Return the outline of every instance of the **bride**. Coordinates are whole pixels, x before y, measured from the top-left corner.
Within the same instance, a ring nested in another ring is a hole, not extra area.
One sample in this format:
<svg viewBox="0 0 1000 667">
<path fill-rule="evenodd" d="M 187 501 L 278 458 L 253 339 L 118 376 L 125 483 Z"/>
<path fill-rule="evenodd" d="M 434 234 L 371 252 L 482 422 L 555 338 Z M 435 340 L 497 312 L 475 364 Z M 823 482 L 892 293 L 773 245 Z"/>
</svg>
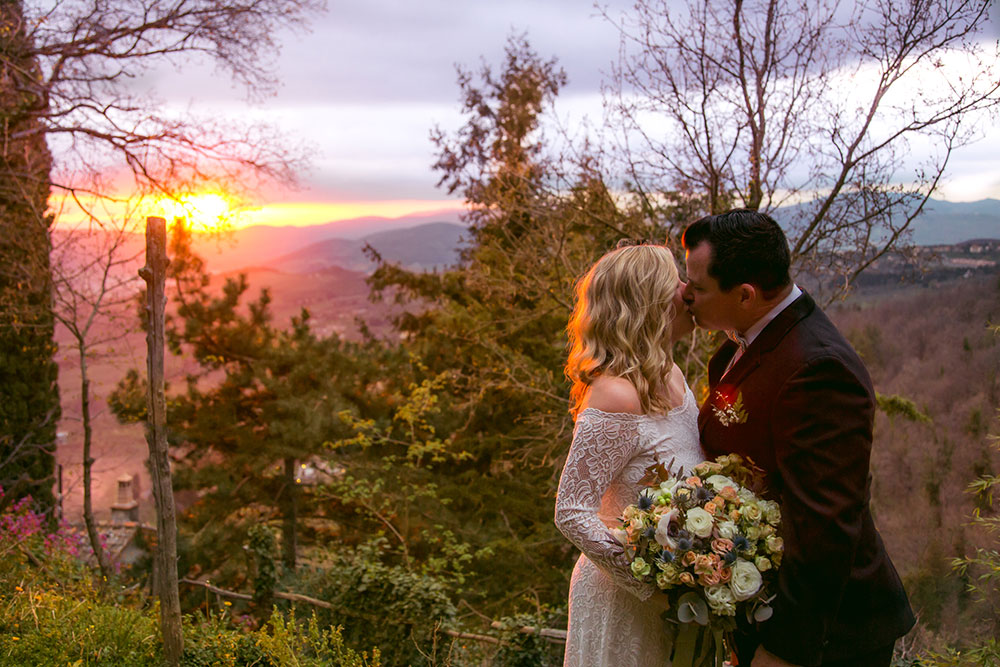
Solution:
<svg viewBox="0 0 1000 667">
<path fill-rule="evenodd" d="M 567 329 L 571 346 L 565 372 L 572 382 L 571 398 L 576 430 L 557 490 L 555 525 L 582 553 L 573 571 L 569 596 L 569 622 L 564 666 L 669 665 L 670 643 L 659 613 L 665 609 L 666 596 L 632 578 L 623 550 L 611 532 L 625 507 L 635 502 L 647 467 L 657 463 L 690 469 L 705 458 L 699 443 L 696 400 L 672 358 L 672 342 L 691 332 L 694 325 L 680 298 L 682 284 L 670 249 L 657 245 L 630 245 L 604 254 L 578 283 L 575 308 Z"/>
</svg>

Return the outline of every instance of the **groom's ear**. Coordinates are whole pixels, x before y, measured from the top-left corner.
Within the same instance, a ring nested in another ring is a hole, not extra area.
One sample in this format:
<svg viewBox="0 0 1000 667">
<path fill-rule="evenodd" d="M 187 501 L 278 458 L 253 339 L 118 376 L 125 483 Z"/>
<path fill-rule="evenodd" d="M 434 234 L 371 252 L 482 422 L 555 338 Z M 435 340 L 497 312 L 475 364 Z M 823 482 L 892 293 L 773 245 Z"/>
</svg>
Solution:
<svg viewBox="0 0 1000 667">
<path fill-rule="evenodd" d="M 745 283 L 740 285 L 736 288 L 738 291 L 738 302 L 741 307 L 753 307 L 757 302 L 759 295 L 757 288 L 751 284 Z"/>
</svg>

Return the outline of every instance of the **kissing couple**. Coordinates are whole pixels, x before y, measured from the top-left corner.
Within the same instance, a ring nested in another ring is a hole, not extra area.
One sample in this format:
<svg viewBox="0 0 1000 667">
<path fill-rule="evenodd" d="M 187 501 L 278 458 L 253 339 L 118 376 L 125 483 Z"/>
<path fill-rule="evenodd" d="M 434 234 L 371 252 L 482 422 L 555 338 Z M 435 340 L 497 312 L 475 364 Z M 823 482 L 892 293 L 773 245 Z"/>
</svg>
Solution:
<svg viewBox="0 0 1000 667">
<path fill-rule="evenodd" d="M 684 231 L 687 283 L 681 282 L 671 249 L 658 245 L 625 245 L 602 256 L 579 282 L 569 330 L 570 350 L 566 367 L 575 427 L 556 498 L 555 523 L 582 553 L 571 575 L 565 666 L 618 667 L 670 664 L 671 640 L 660 614 L 668 607 L 664 592 L 632 576 L 623 548 L 610 532 L 643 488 L 641 481 L 649 467 L 670 462 L 689 471 L 703 461 L 734 452 L 763 470 L 769 499 L 780 503 L 784 556 L 777 576 L 772 618 L 758 624 L 740 620 L 734 643 L 740 667 L 802 666 L 845 667 L 889 667 L 895 642 L 916 623 L 905 592 L 873 522 L 870 506 L 870 461 L 876 395 L 863 361 L 810 296 L 790 281 L 790 249 L 781 227 L 769 216 L 752 210 L 734 210 L 695 221 Z M 695 325 L 729 335 L 708 365 L 708 397 L 700 407 L 671 354 L 674 342 L 691 333 Z"/>
</svg>

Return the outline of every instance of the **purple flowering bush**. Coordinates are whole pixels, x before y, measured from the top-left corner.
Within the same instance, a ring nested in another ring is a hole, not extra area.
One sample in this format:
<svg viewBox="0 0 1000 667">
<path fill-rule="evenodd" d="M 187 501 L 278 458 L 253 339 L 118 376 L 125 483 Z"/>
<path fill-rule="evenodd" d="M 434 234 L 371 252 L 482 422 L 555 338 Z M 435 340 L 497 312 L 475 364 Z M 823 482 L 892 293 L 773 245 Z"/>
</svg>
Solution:
<svg viewBox="0 0 1000 667">
<path fill-rule="evenodd" d="M 109 592 L 96 584 L 94 574 L 81 558 L 86 550 L 81 536 L 64 523 L 51 531 L 45 518 L 34 511 L 31 498 L 24 497 L 8 505 L 0 515 L 0 664 L 35 665 L 97 664 L 160 665 L 162 661 L 155 616 L 136 608 L 111 602 Z M 0 487 L 0 500 L 4 499 L 4 491 Z"/>
</svg>

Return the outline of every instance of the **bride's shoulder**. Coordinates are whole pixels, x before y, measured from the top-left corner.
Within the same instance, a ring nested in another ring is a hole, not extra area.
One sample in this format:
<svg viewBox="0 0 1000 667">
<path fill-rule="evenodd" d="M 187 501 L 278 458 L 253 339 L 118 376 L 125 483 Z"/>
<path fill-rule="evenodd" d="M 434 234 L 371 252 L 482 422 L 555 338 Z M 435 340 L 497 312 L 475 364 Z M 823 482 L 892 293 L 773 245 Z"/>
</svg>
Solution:
<svg viewBox="0 0 1000 667">
<path fill-rule="evenodd" d="M 591 408 L 607 413 L 623 413 L 639 415 L 643 413 L 639 396 L 637 391 L 633 384 L 625 378 L 610 376 L 598 376 L 591 384 L 581 407 L 583 409 Z"/>
</svg>

